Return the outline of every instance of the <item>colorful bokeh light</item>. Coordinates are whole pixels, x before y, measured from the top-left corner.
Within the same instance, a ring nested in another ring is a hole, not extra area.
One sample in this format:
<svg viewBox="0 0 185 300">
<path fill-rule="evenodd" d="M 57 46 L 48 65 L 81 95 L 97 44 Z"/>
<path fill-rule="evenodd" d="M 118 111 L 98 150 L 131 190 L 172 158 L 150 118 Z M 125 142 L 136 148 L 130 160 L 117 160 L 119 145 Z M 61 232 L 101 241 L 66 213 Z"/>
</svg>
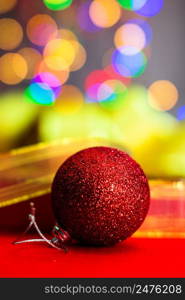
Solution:
<svg viewBox="0 0 185 300">
<path fill-rule="evenodd" d="M 72 4 L 73 0 L 43 0 L 43 1 L 47 8 L 48 8 L 55 11 L 62 10 L 67 8 Z"/>
<path fill-rule="evenodd" d="M 90 86 L 86 89 L 86 102 L 89 103 L 94 103 L 98 102 L 98 92 L 100 85 L 100 83 L 96 83 Z"/>
<path fill-rule="evenodd" d="M 159 13 L 161 10 L 163 6 L 163 0 L 117 0 L 121 6 L 125 9 L 133 11 L 135 11 L 142 16 L 151 17 Z"/>
<path fill-rule="evenodd" d="M 77 35 L 76 37 L 75 33 L 68 29 L 64 28 L 60 28 L 57 32 L 57 35 L 53 37 L 59 39 L 63 39 L 67 40 L 72 41 L 78 40 Z"/>
<path fill-rule="evenodd" d="M 27 47 L 20 49 L 18 52 L 25 60 L 27 64 L 27 72 L 26 79 L 32 79 L 35 74 L 35 72 L 41 62 L 42 58 L 42 56 L 39 51 L 33 48 L 29 47 Z"/>
<path fill-rule="evenodd" d="M 17 0 L 0 0 L 0 85 L 2 92 L 0 104 L 0 112 L 3 123 L 3 131 L 0 137 L 0 150 L 9 149 L 17 146 L 20 141 L 30 142 L 35 137 L 35 142 L 59 139 L 68 139 L 100 137 L 104 138 L 110 142 L 115 141 L 124 146 L 151 176 L 164 176 L 177 174 L 184 162 L 185 106 L 181 98 L 178 104 L 179 93 L 173 82 L 166 80 L 148 81 L 155 75 L 160 72 L 162 65 L 157 65 L 142 78 L 137 79 L 145 71 L 149 58 L 153 67 L 157 58 L 159 64 L 163 61 L 159 48 L 163 48 L 164 42 L 159 34 L 155 42 L 154 52 L 159 51 L 152 56 L 152 49 L 150 44 L 152 40 L 152 24 L 157 31 L 172 13 L 166 13 L 155 20 L 148 19 L 159 13 L 163 7 L 164 0 L 41 0 L 37 1 Z M 169 78 L 175 78 L 181 76 L 180 69 L 178 75 L 174 68 L 174 74 L 168 73 Z M 39 125 L 33 136 L 25 136 L 27 132 Z M 178 31 L 175 27 L 172 31 L 172 41 Z M 148 82 L 152 83 L 147 89 L 144 85 Z M 178 50 L 177 43 L 173 43 Z M 7 89 L 13 90 L 10 94 Z M 5 14 L 10 12 L 10 17 Z"/>
<path fill-rule="evenodd" d="M 131 81 L 131 78 L 125 77 L 116 72 L 112 65 L 109 65 L 105 67 L 103 71 L 106 73 L 107 79 L 107 80 L 111 79 L 109 80 L 113 79 L 111 80 L 117 80 L 121 82 L 126 86 L 130 85 Z"/>
<path fill-rule="evenodd" d="M 152 28 L 151 27 L 147 21 L 146 20 L 138 19 L 132 19 L 128 20 L 126 24 L 133 24 L 137 25 L 143 30 L 145 37 L 145 47 L 149 44 L 151 43 L 153 36 Z"/>
<path fill-rule="evenodd" d="M 44 76 L 43 74 L 51 73 L 49 74 L 52 74 L 60 83 L 61 86 L 63 84 L 68 80 L 69 76 L 69 71 L 68 69 L 62 70 L 54 70 L 48 67 L 46 63 L 45 64 L 44 59 L 39 65 L 36 71 L 36 74 L 38 74 L 44 83 L 45 74 Z"/>
<path fill-rule="evenodd" d="M 53 105 L 55 100 L 55 94 L 53 90 L 45 83 L 35 82 L 36 83 L 32 83 L 26 88 L 25 93 L 25 95 L 28 100 L 37 104 L 44 105 Z"/>
<path fill-rule="evenodd" d="M 76 41 L 73 41 L 72 44 L 75 50 L 75 57 L 73 62 L 70 67 L 70 71 L 76 71 L 82 68 L 86 62 L 87 58 L 87 54 L 85 49 L 81 44 Z"/>
<path fill-rule="evenodd" d="M 27 29 L 27 35 L 30 41 L 35 44 L 39 46 L 45 46 L 50 39 L 55 37 L 57 34 L 57 25 L 53 18 L 50 16 L 46 14 L 37 14 L 39 15 L 35 15 L 28 21 L 26 31 Z"/>
<path fill-rule="evenodd" d="M 98 95 L 98 100 L 101 106 L 104 108 L 113 110 L 114 109 L 119 109 L 121 106 L 124 100 L 125 95 L 127 90 L 126 86 L 120 81 L 118 80 L 108 80 L 99 86 L 99 87 L 97 95 Z"/>
<path fill-rule="evenodd" d="M 179 97 L 178 91 L 176 87 L 171 81 L 165 80 L 158 80 L 151 84 L 149 88 L 148 89 L 148 100 L 150 105 L 155 109 L 161 111 L 166 111 L 171 109 L 174 107 L 178 100 L 178 95 Z"/>
<path fill-rule="evenodd" d="M 117 0 L 108 0 L 110 1 L 104 0 L 93 0 L 90 6 L 89 13 L 89 14 L 92 21 L 95 25 L 100 27 L 103 28 L 107 28 L 112 26 L 116 24 L 120 18 L 121 14 L 121 10 L 120 7 L 116 1 Z"/>
<path fill-rule="evenodd" d="M 54 39 L 50 41 L 49 41 L 44 50 L 44 60 L 48 67 L 55 70 L 64 70 L 69 69 L 73 62 L 74 62 L 75 56 L 75 49 L 71 42 L 63 39 Z"/>
<path fill-rule="evenodd" d="M 135 11 L 133 10 L 137 10 L 143 7 L 148 0 L 117 0 L 121 6 L 125 9 Z"/>
<path fill-rule="evenodd" d="M 145 47 L 146 41 L 145 34 L 141 27 L 139 25 L 130 23 L 127 23 L 118 28 L 115 34 L 114 38 L 114 42 L 117 49 L 120 49 L 121 52 L 123 48 L 124 49 L 129 52 L 124 54 L 132 55 L 135 54 L 140 51 Z"/>
<path fill-rule="evenodd" d="M 147 60 L 144 54 L 145 53 L 139 52 L 134 55 L 127 55 L 128 51 L 129 53 L 129 48 L 127 52 L 126 50 L 126 54 L 121 52 L 118 50 L 117 50 L 113 53 L 112 60 L 113 65 L 116 72 L 117 72 L 121 75 L 127 77 L 138 77 L 144 73 L 147 63 Z M 134 52 L 135 51 L 131 49 L 130 52 Z"/>
<path fill-rule="evenodd" d="M 81 29 L 87 32 L 95 33 L 96 32 L 101 30 L 101 28 L 95 25 L 92 21 L 89 15 L 89 11 L 92 1 L 90 0 L 88 0 L 86 1 L 80 5 L 78 9 L 77 16 L 78 23 Z"/>
<path fill-rule="evenodd" d="M 26 78 L 27 72 L 27 64 L 25 60 L 20 54 L 16 53 L 7 53 L 0 57 L 0 80 L 4 83 L 8 85 L 14 85 L 19 83 Z"/>
<path fill-rule="evenodd" d="M 100 87 L 103 94 L 103 84 L 107 82 L 110 84 L 105 85 L 106 90 L 111 92 L 111 90 L 115 90 L 115 86 L 118 87 L 122 86 L 125 90 L 125 86 L 129 85 L 130 83 L 130 78 L 125 77 L 117 73 L 111 65 L 108 66 L 102 70 L 95 70 L 89 73 L 85 81 L 86 101 L 89 102 L 97 102 L 101 101 L 101 97 L 99 96 L 98 95 Z M 110 94 L 112 95 L 109 97 L 114 97 L 115 91 L 114 92 Z"/>
<path fill-rule="evenodd" d="M 162 0 L 147 0 L 145 4 L 138 10 L 137 11 L 138 14 L 146 17 L 152 17 L 156 15 L 160 12 L 163 7 L 164 1 Z"/>
<path fill-rule="evenodd" d="M 12 50 L 18 47 L 22 41 L 23 37 L 23 32 L 22 27 L 15 19 L 9 18 L 4 18 L 0 19 L 0 49 L 5 50 Z"/>
<path fill-rule="evenodd" d="M 90 72 L 86 78 L 85 83 L 85 90 L 87 90 L 91 88 L 93 86 L 97 84 L 101 84 L 102 83 L 106 80 L 108 79 L 108 77 L 105 71 L 101 70 L 95 70 L 91 72 Z"/>
<path fill-rule="evenodd" d="M 39 82 L 45 83 L 47 85 L 51 88 L 56 88 L 61 86 L 61 82 L 59 78 L 54 74 L 50 72 L 42 72 L 44 73 L 39 73 L 34 79 L 34 81 Z"/>
</svg>

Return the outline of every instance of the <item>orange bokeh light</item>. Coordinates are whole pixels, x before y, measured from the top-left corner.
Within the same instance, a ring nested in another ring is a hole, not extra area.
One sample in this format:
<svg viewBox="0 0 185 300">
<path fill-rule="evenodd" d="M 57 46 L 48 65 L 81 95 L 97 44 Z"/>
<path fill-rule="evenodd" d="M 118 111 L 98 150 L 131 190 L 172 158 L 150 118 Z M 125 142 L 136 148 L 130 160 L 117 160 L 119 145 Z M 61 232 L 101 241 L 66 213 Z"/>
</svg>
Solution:
<svg viewBox="0 0 185 300">
<path fill-rule="evenodd" d="M 12 50 L 18 47 L 22 41 L 23 37 L 23 31 L 21 26 L 15 19 L 7 18 L 4 18 L 0 19 L 0 48 L 4 50 Z"/>
<path fill-rule="evenodd" d="M 53 18 L 50 16 L 46 14 L 37 14 L 39 15 L 34 15 L 29 21 L 27 24 L 27 29 L 26 27 L 27 33 L 27 35 L 31 42 L 37 45 L 41 46 L 45 46 L 50 39 L 57 35 L 57 25 Z"/>
<path fill-rule="evenodd" d="M 76 35 L 70 30 L 69 29 L 65 29 L 61 28 L 63 29 L 59 29 L 57 32 L 56 38 L 63 39 L 71 41 L 72 40 L 76 40 L 78 39 Z"/>
<path fill-rule="evenodd" d="M 19 50 L 18 53 L 22 55 L 22 56 L 25 60 L 26 61 L 28 70 L 27 71 L 26 79 L 30 79 L 34 76 L 36 68 L 37 68 L 39 63 L 40 63 L 42 59 L 42 54 L 41 56 L 40 52 L 33 48 L 26 47 Z"/>
<path fill-rule="evenodd" d="M 70 67 L 70 71 L 76 71 L 80 69 L 84 66 L 85 63 L 87 58 L 87 54 L 85 49 L 79 42 L 75 41 L 71 41 L 72 44 L 75 50 L 75 58 L 71 66 Z"/>
<path fill-rule="evenodd" d="M 0 14 L 6 13 L 7 12 L 14 8 L 17 3 L 17 0 L 0 0 Z"/>
<path fill-rule="evenodd" d="M 89 11 L 89 14 L 92 21 L 95 25 L 103 28 L 107 28 L 112 26 L 116 24 L 120 18 L 121 14 L 121 9 L 117 1 L 115 0 L 94 0 L 91 4 Z"/>
<path fill-rule="evenodd" d="M 10 85 L 14 85 L 19 83 L 23 80 L 24 80 L 27 74 L 27 65 L 25 60 L 20 54 L 16 53 L 8 53 L 1 56 L 0 61 L 0 71 L 1 69 L 0 76 L 0 80 L 4 83 Z"/>
<path fill-rule="evenodd" d="M 178 100 L 178 91 L 176 87 L 171 81 L 165 80 L 157 80 L 159 81 L 155 81 L 148 89 L 148 100 L 150 105 L 155 109 L 160 111 L 164 111 L 169 110 L 174 107 Z"/>
<path fill-rule="evenodd" d="M 44 50 L 44 60 L 48 67 L 55 70 L 64 70 L 69 69 L 73 62 L 74 62 L 75 56 L 75 49 L 71 42 L 70 41 L 62 39 L 54 39 L 50 41 L 49 41 Z"/>
</svg>

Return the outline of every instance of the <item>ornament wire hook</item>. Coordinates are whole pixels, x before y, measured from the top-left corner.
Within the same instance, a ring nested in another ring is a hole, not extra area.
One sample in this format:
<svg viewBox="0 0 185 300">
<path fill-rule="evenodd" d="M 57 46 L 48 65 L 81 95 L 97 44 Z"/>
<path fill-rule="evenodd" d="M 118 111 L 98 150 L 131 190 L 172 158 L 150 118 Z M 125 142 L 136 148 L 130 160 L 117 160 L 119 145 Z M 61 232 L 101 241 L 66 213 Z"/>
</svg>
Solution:
<svg viewBox="0 0 185 300">
<path fill-rule="evenodd" d="M 66 253 L 67 252 L 67 248 L 64 244 L 64 242 L 70 239 L 70 237 L 68 233 L 64 231 L 59 227 L 58 226 L 54 226 L 52 233 L 53 233 L 54 237 L 50 240 L 46 238 L 39 228 L 37 224 L 35 214 L 36 214 L 36 210 L 35 206 L 33 202 L 31 202 L 30 205 L 30 213 L 28 217 L 28 218 L 30 222 L 28 226 L 24 232 L 14 241 L 11 243 L 15 245 L 18 244 L 19 244 L 31 242 L 45 242 L 55 249 L 59 250 L 63 249 Z M 23 236 L 32 228 L 30 227 L 34 227 L 38 234 L 41 238 L 39 239 L 32 239 L 20 240 L 22 236 Z"/>
</svg>

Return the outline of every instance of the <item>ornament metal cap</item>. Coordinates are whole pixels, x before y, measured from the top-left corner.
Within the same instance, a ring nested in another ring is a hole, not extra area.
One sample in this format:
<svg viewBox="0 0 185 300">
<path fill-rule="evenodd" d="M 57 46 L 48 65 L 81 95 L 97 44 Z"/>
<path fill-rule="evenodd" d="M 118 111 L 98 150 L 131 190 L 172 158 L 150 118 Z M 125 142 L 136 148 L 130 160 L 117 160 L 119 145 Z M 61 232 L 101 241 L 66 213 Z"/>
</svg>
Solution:
<svg viewBox="0 0 185 300">
<path fill-rule="evenodd" d="M 50 239 L 46 238 L 39 228 L 36 221 L 36 210 L 35 206 L 33 202 L 31 202 L 30 205 L 30 213 L 28 216 L 29 222 L 30 220 L 29 224 L 26 229 L 16 240 L 11 243 L 15 245 L 18 244 L 33 242 L 45 242 L 51 246 L 52 247 L 58 250 L 63 250 L 67 253 L 68 249 L 65 245 L 71 241 L 71 237 L 70 236 L 67 232 L 57 225 L 55 225 L 52 231 L 52 236 L 54 236 Z M 40 237 L 41 238 L 36 239 L 32 239 L 20 240 L 22 236 L 23 236 L 33 227 L 34 227 Z"/>
</svg>

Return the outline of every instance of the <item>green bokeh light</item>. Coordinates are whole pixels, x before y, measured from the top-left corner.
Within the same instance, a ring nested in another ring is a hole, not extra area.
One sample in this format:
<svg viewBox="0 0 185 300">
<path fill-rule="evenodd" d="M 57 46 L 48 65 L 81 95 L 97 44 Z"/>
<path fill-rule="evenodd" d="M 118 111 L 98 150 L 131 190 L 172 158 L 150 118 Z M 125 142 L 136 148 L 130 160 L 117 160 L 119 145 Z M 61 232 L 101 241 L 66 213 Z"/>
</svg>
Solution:
<svg viewBox="0 0 185 300">
<path fill-rule="evenodd" d="M 49 9 L 54 10 L 62 10 L 67 8 L 72 4 L 73 0 L 43 0 L 44 3 Z"/>
<path fill-rule="evenodd" d="M 104 89 L 106 90 L 107 88 L 107 91 L 105 91 L 105 95 L 106 95 L 105 99 L 100 99 L 100 101 L 99 103 L 101 107 L 106 109 L 107 110 L 113 111 L 118 110 L 121 106 L 122 108 L 125 97 L 127 93 L 127 89 L 120 81 L 116 80 L 111 80 L 102 84 L 99 90 Z M 110 82 L 110 87 L 109 85 Z"/>
<path fill-rule="evenodd" d="M 130 10 L 137 10 L 143 7 L 147 1 L 148 0 L 117 0 L 120 5 L 125 9 Z"/>
</svg>

